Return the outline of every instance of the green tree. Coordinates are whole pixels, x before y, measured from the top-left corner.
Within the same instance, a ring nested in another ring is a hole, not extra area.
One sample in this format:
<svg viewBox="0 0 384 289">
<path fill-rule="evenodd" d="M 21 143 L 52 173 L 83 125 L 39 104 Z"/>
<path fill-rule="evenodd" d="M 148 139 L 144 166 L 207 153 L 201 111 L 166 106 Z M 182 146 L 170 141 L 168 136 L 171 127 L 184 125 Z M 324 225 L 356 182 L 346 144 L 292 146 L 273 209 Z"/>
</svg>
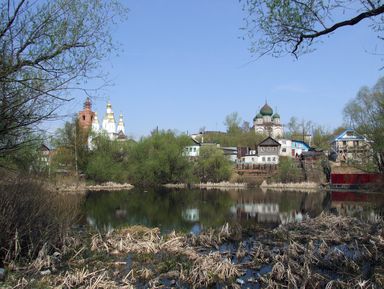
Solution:
<svg viewBox="0 0 384 289">
<path fill-rule="evenodd" d="M 111 181 L 122 183 L 129 181 L 129 175 L 128 168 L 129 164 L 128 160 L 131 148 L 134 144 L 128 141 L 124 142 L 110 140 L 107 135 L 100 134 L 93 138 L 93 148 L 88 157 L 85 169 L 86 174 L 88 179 L 90 179 L 99 183 Z"/>
<path fill-rule="evenodd" d="M 90 78 L 105 76 L 96 72 L 101 60 L 107 56 L 114 48 L 110 33 L 112 26 L 120 17 L 125 15 L 125 9 L 119 4 L 118 0 L 95 1 L 91 0 L 46 0 L 38 1 L 17 0 L 13 1 L 1 1 L 0 6 L 0 151 L 0 157 L 19 149 L 23 144 L 28 143 L 31 133 L 37 129 L 37 125 L 42 121 L 53 117 L 57 108 L 71 99 L 70 92 L 74 90 L 84 91 L 83 82 Z"/>
<path fill-rule="evenodd" d="M 292 158 L 288 157 L 280 157 L 279 162 L 278 171 L 277 175 L 279 179 L 279 181 L 284 183 L 301 181 L 303 176 L 301 169 L 299 168 L 298 167 L 296 163 Z"/>
<path fill-rule="evenodd" d="M 327 129 L 320 125 L 317 125 L 312 128 L 312 146 L 313 146 L 320 149 L 327 150 L 330 148 L 330 143 L 332 139 L 332 135 L 331 134 Z"/>
<path fill-rule="evenodd" d="M 225 157 L 222 150 L 214 146 L 202 146 L 200 149 L 200 154 L 198 159 L 195 165 L 195 175 L 199 177 L 202 182 L 216 182 L 227 181 L 231 177 L 232 171 L 232 165 L 230 161 Z"/>
<path fill-rule="evenodd" d="M 84 170 L 87 164 L 88 152 L 88 131 L 85 131 L 80 128 L 77 118 L 73 118 L 73 121 L 67 121 L 62 128 L 58 128 L 52 140 L 52 143 L 56 149 L 56 152 L 52 160 L 52 166 L 56 168 L 63 167 L 75 171 Z"/>
<path fill-rule="evenodd" d="M 251 40 L 251 52 L 263 55 L 268 54 L 275 56 L 281 56 L 290 53 L 297 57 L 302 54 L 308 52 L 313 51 L 318 39 L 324 36 L 332 34 L 342 28 L 355 25 L 366 19 L 371 20 L 371 29 L 378 32 L 379 35 L 382 30 L 384 6 L 382 1 L 375 0 L 371 1 L 361 0 L 352 2 L 348 0 L 318 1 L 307 0 L 244 0 L 243 10 L 246 12 L 245 21 L 246 36 Z M 382 39 L 381 35 L 377 38 Z"/>
<path fill-rule="evenodd" d="M 349 102 L 347 104 L 344 109 L 344 116 L 347 122 L 359 133 L 367 137 L 371 141 L 372 141 L 373 157 L 379 171 L 383 173 L 384 171 L 384 78 L 380 78 L 372 88 L 366 87 L 361 88 L 356 97 Z"/>
<path fill-rule="evenodd" d="M 172 131 L 154 131 L 149 137 L 143 138 L 136 144 L 132 147 L 128 159 L 129 163 L 128 166 L 130 176 L 134 184 L 142 186 L 155 186 L 167 183 L 189 182 L 191 177 L 192 169 L 192 164 L 183 155 L 184 147 L 190 144 L 190 140 L 188 136 L 184 135 L 178 136 Z"/>
<path fill-rule="evenodd" d="M 241 131 L 240 125 L 242 120 L 237 111 L 232 113 L 226 116 L 224 123 L 224 124 L 227 128 L 227 133 L 237 133 Z"/>
</svg>

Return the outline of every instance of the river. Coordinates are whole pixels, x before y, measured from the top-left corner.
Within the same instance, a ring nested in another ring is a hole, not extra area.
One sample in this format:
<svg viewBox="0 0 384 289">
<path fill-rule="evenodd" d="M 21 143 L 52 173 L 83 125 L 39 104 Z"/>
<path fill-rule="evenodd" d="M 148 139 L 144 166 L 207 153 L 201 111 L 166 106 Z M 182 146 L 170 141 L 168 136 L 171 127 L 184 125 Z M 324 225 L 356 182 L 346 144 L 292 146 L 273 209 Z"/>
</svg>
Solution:
<svg viewBox="0 0 384 289">
<path fill-rule="evenodd" d="M 144 190 L 136 188 L 128 191 L 117 191 L 113 192 L 105 191 L 88 193 L 84 208 L 84 218 L 88 224 L 101 231 L 105 231 L 120 227 L 135 225 L 143 225 L 149 227 L 159 227 L 162 233 L 168 233 L 173 230 L 198 234 L 203 228 L 217 228 L 228 222 L 231 226 L 240 225 L 244 228 L 256 225 L 273 228 L 281 224 L 292 222 L 299 222 L 304 218 L 315 217 L 324 211 L 342 215 L 353 216 L 367 220 L 376 220 L 384 216 L 384 194 L 347 192 L 321 192 L 263 191 L 259 189 L 233 190 L 216 190 L 172 189 L 161 188 Z"/>
</svg>

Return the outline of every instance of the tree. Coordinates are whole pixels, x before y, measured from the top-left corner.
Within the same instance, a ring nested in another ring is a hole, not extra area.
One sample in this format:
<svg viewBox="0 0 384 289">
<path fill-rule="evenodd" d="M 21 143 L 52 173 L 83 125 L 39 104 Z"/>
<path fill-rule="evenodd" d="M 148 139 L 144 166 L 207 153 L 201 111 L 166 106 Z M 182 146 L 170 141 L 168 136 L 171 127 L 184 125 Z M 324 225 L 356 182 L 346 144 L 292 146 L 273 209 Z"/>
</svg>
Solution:
<svg viewBox="0 0 384 289">
<path fill-rule="evenodd" d="M 380 32 L 384 23 L 381 16 L 384 11 L 384 6 L 382 1 L 376 0 L 360 0 L 352 2 L 348 0 L 319 1 L 307 0 L 246 0 L 242 8 L 246 12 L 245 23 L 245 27 L 247 35 L 252 41 L 252 46 L 251 50 L 253 53 L 268 54 L 275 56 L 280 56 L 290 53 L 297 57 L 302 54 L 311 51 L 318 39 L 325 35 L 328 35 L 344 27 L 356 25 L 365 19 L 371 19 L 371 28 L 375 31 Z"/>
<path fill-rule="evenodd" d="M 373 157 L 379 171 L 383 173 L 384 171 L 384 78 L 380 78 L 372 88 L 366 87 L 361 88 L 356 97 L 347 104 L 344 109 L 344 116 L 347 122 L 359 133 L 367 137 L 371 142 L 372 140 Z"/>
<path fill-rule="evenodd" d="M 129 164 L 128 160 L 132 144 L 132 143 L 128 141 L 122 142 L 110 140 L 107 135 L 99 134 L 93 138 L 94 149 L 90 153 L 85 166 L 85 170 L 87 178 L 100 183 L 103 182 L 111 181 L 123 183 L 129 181 L 129 175 L 128 170 Z"/>
<path fill-rule="evenodd" d="M 110 31 L 112 25 L 117 19 L 125 14 L 125 10 L 117 0 L 94 1 L 88 0 L 45 0 L 39 1 L 16 0 L 12 1 L 1 1 L 0 6 L 0 157 L 17 150 L 24 144 L 28 142 L 30 132 L 35 131 L 39 123 L 54 116 L 55 111 L 62 103 L 71 99 L 70 90 L 84 90 L 80 83 L 92 77 L 101 76 L 94 73 L 100 62 L 114 47 L 112 43 Z"/>
<path fill-rule="evenodd" d="M 311 134 L 312 129 L 314 124 L 310 121 L 305 121 L 304 118 L 301 122 L 295 117 L 291 117 L 288 123 L 287 124 L 288 131 L 287 133 L 287 137 L 294 139 L 302 140 L 304 141 L 305 140 L 305 136 Z"/>
<path fill-rule="evenodd" d="M 286 183 L 291 182 L 295 182 L 300 181 L 303 176 L 301 169 L 297 167 L 297 165 L 293 159 L 289 157 L 280 157 L 277 176 L 280 182 Z"/>
<path fill-rule="evenodd" d="M 229 179 L 232 173 L 232 166 L 230 162 L 224 155 L 222 150 L 214 146 L 202 146 L 200 149 L 200 154 L 197 162 L 195 168 L 195 174 L 199 177 L 201 181 L 206 182 L 218 182 L 225 181 Z"/>
<path fill-rule="evenodd" d="M 183 155 L 184 147 L 191 143 L 188 136 L 184 135 L 177 136 L 173 131 L 153 131 L 150 137 L 143 138 L 131 148 L 128 158 L 128 163 L 127 167 L 133 183 L 140 186 L 156 186 L 168 183 L 180 183 L 190 181 L 192 170 L 192 166 L 188 159 Z"/>
<path fill-rule="evenodd" d="M 64 167 L 73 171 L 84 170 L 87 162 L 88 152 L 88 132 L 82 130 L 79 125 L 78 119 L 75 118 L 71 121 L 67 121 L 62 128 L 57 129 L 56 133 L 52 140 L 52 144 L 55 146 L 56 150 L 51 164 L 55 167 Z"/>
<path fill-rule="evenodd" d="M 240 125 L 242 120 L 237 111 L 232 113 L 226 116 L 224 123 L 224 124 L 227 128 L 227 132 L 230 133 L 235 133 L 240 131 L 241 130 Z"/>
</svg>

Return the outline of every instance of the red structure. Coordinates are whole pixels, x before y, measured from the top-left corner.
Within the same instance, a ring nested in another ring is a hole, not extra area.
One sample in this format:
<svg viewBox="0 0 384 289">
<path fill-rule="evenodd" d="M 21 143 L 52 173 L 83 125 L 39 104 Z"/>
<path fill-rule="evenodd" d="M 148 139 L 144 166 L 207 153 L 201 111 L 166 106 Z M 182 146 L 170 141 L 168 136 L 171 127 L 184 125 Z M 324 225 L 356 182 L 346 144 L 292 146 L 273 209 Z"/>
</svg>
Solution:
<svg viewBox="0 0 384 289">
<path fill-rule="evenodd" d="M 87 130 L 91 127 L 95 112 L 92 111 L 91 106 L 91 102 L 88 96 L 84 104 L 84 110 L 79 112 L 78 115 L 79 125 L 81 129 Z"/>
<path fill-rule="evenodd" d="M 370 184 L 378 182 L 380 180 L 381 176 L 380 174 L 366 173 L 356 173 L 352 174 L 340 173 L 331 173 L 331 186 L 334 188 L 360 188 Z"/>
</svg>

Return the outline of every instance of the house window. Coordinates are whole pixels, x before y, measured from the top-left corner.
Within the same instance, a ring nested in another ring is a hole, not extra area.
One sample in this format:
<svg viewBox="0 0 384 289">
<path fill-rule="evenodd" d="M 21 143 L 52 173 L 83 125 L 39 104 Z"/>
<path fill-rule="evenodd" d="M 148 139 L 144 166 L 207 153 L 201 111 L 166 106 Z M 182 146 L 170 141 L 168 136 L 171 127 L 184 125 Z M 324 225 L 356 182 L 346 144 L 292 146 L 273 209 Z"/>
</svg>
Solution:
<svg viewBox="0 0 384 289">
<path fill-rule="evenodd" d="M 194 146 L 193 151 L 196 152 L 196 148 Z"/>
<path fill-rule="evenodd" d="M 254 158 L 252 158 L 252 163 L 254 160 Z"/>
<path fill-rule="evenodd" d="M 272 160 L 275 161 L 276 159 L 274 156 Z"/>
<path fill-rule="evenodd" d="M 270 162 L 271 160 L 270 156 L 269 158 L 268 156 L 267 161 Z"/>
<path fill-rule="evenodd" d="M 282 152 L 286 152 L 286 148 L 284 148 L 283 147 Z"/>
<path fill-rule="evenodd" d="M 265 157 L 262 157 L 262 161 L 265 162 Z"/>
<path fill-rule="evenodd" d="M 344 147 L 345 145 L 346 147 L 347 142 L 345 141 L 342 142 Z"/>
</svg>

